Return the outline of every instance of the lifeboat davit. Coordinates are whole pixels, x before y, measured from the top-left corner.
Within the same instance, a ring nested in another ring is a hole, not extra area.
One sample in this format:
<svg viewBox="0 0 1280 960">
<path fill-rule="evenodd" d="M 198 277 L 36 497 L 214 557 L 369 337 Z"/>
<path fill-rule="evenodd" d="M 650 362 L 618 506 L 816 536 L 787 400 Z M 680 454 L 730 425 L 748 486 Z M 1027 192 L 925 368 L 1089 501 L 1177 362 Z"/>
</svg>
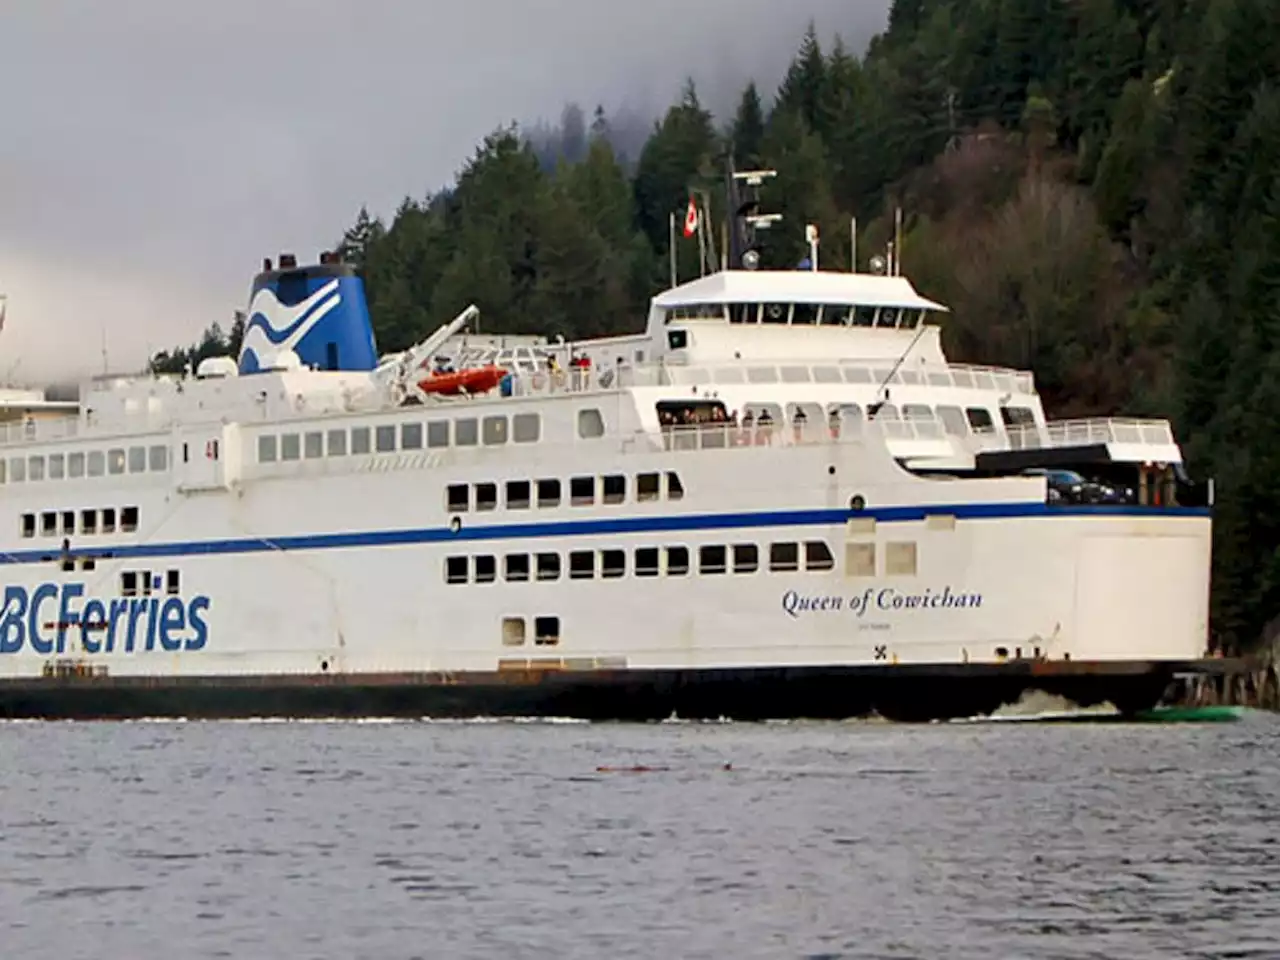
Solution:
<svg viewBox="0 0 1280 960">
<path fill-rule="evenodd" d="M 465 369 L 453 372 L 434 374 L 418 382 L 419 388 L 424 392 L 444 395 L 473 394 L 488 392 L 498 386 L 507 375 L 507 370 L 494 364 L 482 367 Z"/>
</svg>

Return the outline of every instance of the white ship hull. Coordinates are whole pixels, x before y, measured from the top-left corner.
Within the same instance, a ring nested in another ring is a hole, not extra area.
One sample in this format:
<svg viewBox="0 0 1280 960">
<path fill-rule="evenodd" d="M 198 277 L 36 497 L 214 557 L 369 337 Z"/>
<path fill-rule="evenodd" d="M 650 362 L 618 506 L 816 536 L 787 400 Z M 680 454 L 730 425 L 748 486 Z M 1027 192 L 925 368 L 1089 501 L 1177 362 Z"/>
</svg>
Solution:
<svg viewBox="0 0 1280 960">
<path fill-rule="evenodd" d="M 321 461 L 312 475 L 249 479 L 228 490 L 183 492 L 174 477 L 145 474 L 114 486 L 114 500 L 139 505 L 139 531 L 75 543 L 76 569 L 64 573 L 57 538 L 40 547 L 10 542 L 0 640 L 0 679 L 49 682 L 50 664 L 73 659 L 81 676 L 64 678 L 73 690 L 124 678 L 164 681 L 266 678 L 333 684 L 408 675 L 501 676 L 514 706 L 529 702 L 514 678 L 545 684 L 547 671 L 564 671 L 579 686 L 598 673 L 605 686 L 619 683 L 618 671 L 644 671 L 653 682 L 689 671 L 723 671 L 742 678 L 757 670 L 860 668 L 872 684 L 894 677 L 982 675 L 1071 674 L 1082 664 L 1196 661 L 1206 634 L 1210 521 L 1205 510 L 1046 506 L 1029 480 L 926 480 L 909 475 L 888 458 L 879 440 L 713 450 L 625 452 L 610 444 L 556 447 L 516 470 L 483 453 L 348 457 L 340 473 Z M 442 493 L 449 485 L 560 477 L 565 498 L 555 507 L 449 513 Z M 567 502 L 570 477 L 625 475 L 623 503 L 577 507 Z M 805 570 L 804 547 L 796 551 L 797 570 L 770 570 L 771 544 L 825 544 L 831 569 Z M 93 481 L 63 484 L 61 499 L 10 499 L 11 506 L 34 513 L 80 509 Z M 678 475 L 684 496 L 635 502 L 637 475 Z M 891 544 L 913 544 L 915 571 L 889 572 Z M 701 548 L 725 546 L 725 573 L 699 571 Z M 595 553 L 592 578 L 571 577 L 570 554 Z M 734 547 L 756 545 L 755 570 L 734 573 Z M 448 558 L 469 558 L 468 583 L 446 583 Z M 663 570 L 669 547 L 688 549 L 689 572 Z M 642 575 L 637 559 L 646 548 L 660 548 L 657 576 Z M 507 556 L 529 557 L 527 580 L 507 580 Z M 537 555 L 560 557 L 556 580 L 538 580 Z M 494 582 L 475 582 L 476 557 L 494 557 Z M 133 596 L 121 595 L 124 571 L 149 573 L 150 589 L 140 575 Z M 619 575 L 605 578 L 604 551 L 622 551 Z M 537 623 L 553 617 L 556 636 L 538 640 Z M 432 713 L 425 690 L 410 712 Z M 82 571 L 84 556 L 96 556 L 93 572 Z M 851 709 L 867 697 L 848 695 Z"/>
<path fill-rule="evenodd" d="M 648 336 L 597 342 L 598 363 L 618 353 L 615 367 L 573 376 L 515 373 L 499 394 L 443 400 L 421 385 L 416 352 L 379 363 L 351 273 L 330 264 L 259 277 L 241 367 L 224 357 L 201 377 L 97 384 L 82 397 L 78 418 L 0 434 L 0 492 L 9 520 L 1 539 L 0 717 L 540 714 L 609 717 L 967 716 L 992 710 L 1034 686 L 1087 703 L 1109 700 L 1126 710 L 1151 706 L 1177 671 L 1205 669 L 1211 527 L 1209 509 L 1171 500 L 1176 445 L 1163 422 L 1045 424 L 1029 376 L 947 365 L 935 328 L 858 327 L 853 306 L 882 299 L 897 317 L 933 309 L 900 278 L 802 274 L 695 282 L 686 308 L 674 292 L 656 300 Z M 1069 455 L 1134 469 L 1140 492 L 1102 504 L 1055 500 L 1044 476 L 1022 471 Z M 676 426 L 669 421 L 687 405 L 719 418 Z M 674 366 L 630 364 L 630 353 L 670 358 Z M 778 311 L 750 306 L 778 299 L 802 305 Z M 810 326 L 791 330 L 806 297 Z M 916 367 L 896 373 L 912 350 L 924 351 Z M 433 350 L 470 312 L 426 342 Z"/>
</svg>

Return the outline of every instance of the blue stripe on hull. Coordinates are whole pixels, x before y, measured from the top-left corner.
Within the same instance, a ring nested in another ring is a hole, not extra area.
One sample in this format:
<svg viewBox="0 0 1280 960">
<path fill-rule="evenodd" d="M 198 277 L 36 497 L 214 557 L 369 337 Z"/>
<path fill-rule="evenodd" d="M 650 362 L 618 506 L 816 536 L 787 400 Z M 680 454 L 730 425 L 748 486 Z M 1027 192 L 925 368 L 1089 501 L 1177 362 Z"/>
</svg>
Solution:
<svg viewBox="0 0 1280 960">
<path fill-rule="evenodd" d="M 411 545 L 431 543 L 554 538 L 596 535 L 678 532 L 835 525 L 856 517 L 885 522 L 918 522 L 930 515 L 950 515 L 960 519 L 994 519 L 1097 516 L 1104 517 L 1210 517 L 1208 508 L 1157 508 L 1133 506 L 1052 506 L 1023 502 L 867 508 L 856 512 L 846 509 L 817 509 L 704 514 L 684 514 L 506 524 L 468 525 L 468 519 L 476 514 L 464 514 L 460 531 L 444 527 L 341 533 L 110 545 L 94 549 L 81 547 L 71 550 L 69 556 L 99 557 L 106 553 L 118 559 L 193 556 Z M 27 564 L 47 562 L 64 554 L 51 546 L 42 550 L 24 550 L 0 554 L 0 564 Z"/>
</svg>

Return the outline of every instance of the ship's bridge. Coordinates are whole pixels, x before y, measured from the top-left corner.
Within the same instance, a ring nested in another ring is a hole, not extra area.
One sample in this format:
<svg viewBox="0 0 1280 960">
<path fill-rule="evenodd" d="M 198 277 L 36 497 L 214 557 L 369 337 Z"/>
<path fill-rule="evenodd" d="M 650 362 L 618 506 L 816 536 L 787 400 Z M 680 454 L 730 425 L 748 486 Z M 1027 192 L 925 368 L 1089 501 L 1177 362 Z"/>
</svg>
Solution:
<svg viewBox="0 0 1280 960">
<path fill-rule="evenodd" d="M 717 273 L 671 289 L 653 299 L 648 324 L 648 337 L 653 353 L 672 365 L 712 361 L 810 359 L 897 359 L 910 351 L 913 364 L 945 364 L 938 326 L 929 320 L 949 311 L 945 306 L 922 297 L 905 277 L 813 271 L 756 271 L 734 270 Z"/>
</svg>

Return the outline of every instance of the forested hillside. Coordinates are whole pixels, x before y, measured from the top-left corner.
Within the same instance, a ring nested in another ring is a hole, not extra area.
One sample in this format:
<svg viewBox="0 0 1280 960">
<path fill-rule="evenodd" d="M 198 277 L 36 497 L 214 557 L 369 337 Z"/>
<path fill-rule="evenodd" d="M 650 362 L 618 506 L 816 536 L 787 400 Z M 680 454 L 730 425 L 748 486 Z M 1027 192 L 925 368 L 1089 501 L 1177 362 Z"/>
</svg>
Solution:
<svg viewBox="0 0 1280 960">
<path fill-rule="evenodd" d="M 791 267 L 804 254 L 803 225 L 821 225 L 823 262 L 848 264 L 850 217 L 858 217 L 862 263 L 888 239 L 892 207 L 905 208 L 904 270 L 924 293 L 952 305 L 944 337 L 954 359 L 1031 367 L 1055 417 L 1125 412 L 1173 417 L 1195 472 L 1218 482 L 1214 631 L 1224 646 L 1249 646 L 1280 608 L 1280 514 L 1271 499 L 1280 465 L 1280 119 L 1280 5 L 1271 0 L 895 0 L 887 29 L 860 57 L 809 32 L 777 92 L 746 87 L 734 117 L 711 117 L 690 84 L 637 148 L 633 122 L 623 137 L 602 109 L 589 119 L 571 110 L 558 130 L 499 129 L 483 143 L 449 192 L 406 201 L 387 222 L 362 212 L 343 240 L 344 253 L 364 272 L 381 349 L 405 347 L 473 301 L 480 306 L 485 331 L 535 331 L 579 337 L 638 329 L 648 297 L 667 283 L 668 215 L 683 209 L 692 187 L 708 191 L 714 216 L 724 214 L 724 159 L 730 150 L 739 167 L 768 164 L 781 174 L 765 194 L 766 206 L 787 217 L 766 251 L 766 262 Z M 685 278 L 696 272 L 697 243 L 680 239 L 678 252 Z"/>
</svg>

